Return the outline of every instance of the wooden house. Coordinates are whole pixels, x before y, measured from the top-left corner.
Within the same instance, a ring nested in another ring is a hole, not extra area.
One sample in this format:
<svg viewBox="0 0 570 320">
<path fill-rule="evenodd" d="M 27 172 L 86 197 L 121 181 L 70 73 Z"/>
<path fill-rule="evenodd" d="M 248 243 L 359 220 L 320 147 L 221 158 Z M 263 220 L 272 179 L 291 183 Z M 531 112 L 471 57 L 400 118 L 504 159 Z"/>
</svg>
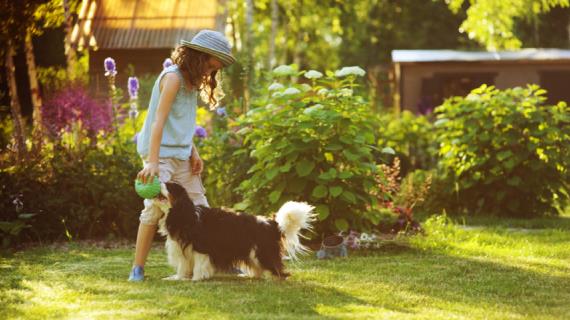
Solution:
<svg viewBox="0 0 570 320">
<path fill-rule="evenodd" d="M 89 62 L 90 86 L 98 92 L 106 89 L 104 74 L 104 59 L 108 57 L 114 58 L 119 72 L 116 83 L 126 83 L 126 77 L 131 75 L 124 72 L 128 65 L 133 65 L 136 75 L 151 73 L 158 74 L 162 69 L 162 62 L 170 56 L 172 49 L 183 39 L 190 40 L 199 30 L 208 29 L 223 32 L 225 28 L 224 4 L 217 1 L 181 0 L 83 0 L 77 20 L 73 27 L 70 38 L 73 46 L 79 50 L 89 50 Z"/>
<path fill-rule="evenodd" d="M 392 50 L 392 59 L 394 66 L 394 104 L 399 109 L 405 109 L 420 112 L 424 112 L 442 103 L 445 98 L 452 96 L 464 96 L 473 89 L 483 84 L 493 85 L 500 89 L 531 84 L 537 84 L 548 91 L 549 103 L 556 103 L 560 101 L 570 102 L 570 50 L 554 49 L 524 49 L 519 51 L 489 52 L 473 52 L 446 50 Z"/>
</svg>

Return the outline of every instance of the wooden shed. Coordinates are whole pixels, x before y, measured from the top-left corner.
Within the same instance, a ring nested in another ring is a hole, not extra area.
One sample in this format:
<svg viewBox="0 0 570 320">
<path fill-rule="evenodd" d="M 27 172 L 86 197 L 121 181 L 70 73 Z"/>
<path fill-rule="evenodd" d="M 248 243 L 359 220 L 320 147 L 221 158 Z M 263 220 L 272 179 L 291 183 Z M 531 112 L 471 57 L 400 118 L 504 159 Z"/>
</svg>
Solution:
<svg viewBox="0 0 570 320">
<path fill-rule="evenodd" d="M 225 17 L 223 3 L 216 1 L 182 0 L 83 0 L 78 17 L 71 34 L 71 44 L 79 50 L 89 49 L 89 61 L 90 85 L 98 92 L 106 88 L 103 63 L 105 58 L 110 57 L 115 59 L 119 73 L 118 83 L 126 82 L 127 75 L 121 72 L 129 65 L 133 66 L 137 75 L 160 72 L 165 58 L 169 57 L 172 50 L 182 38 L 189 40 L 200 30 L 207 29 L 223 32 L 225 28 Z"/>
<path fill-rule="evenodd" d="M 473 52 L 446 50 L 392 50 L 392 59 L 394 66 L 394 78 L 395 84 L 394 101 L 396 108 L 410 110 L 418 112 L 425 112 L 442 103 L 443 99 L 453 96 L 464 96 L 473 89 L 483 84 L 493 85 L 500 89 L 531 84 L 537 84 L 547 90 L 550 104 L 560 101 L 570 102 L 570 50 L 554 49 L 525 49 L 518 51 L 488 52 Z"/>
</svg>

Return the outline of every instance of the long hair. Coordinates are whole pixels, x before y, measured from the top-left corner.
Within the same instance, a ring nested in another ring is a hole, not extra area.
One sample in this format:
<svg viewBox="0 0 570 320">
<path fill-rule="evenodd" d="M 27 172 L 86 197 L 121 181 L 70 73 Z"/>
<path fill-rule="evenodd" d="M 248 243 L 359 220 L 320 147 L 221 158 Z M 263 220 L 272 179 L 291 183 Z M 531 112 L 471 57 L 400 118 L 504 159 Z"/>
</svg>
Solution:
<svg viewBox="0 0 570 320">
<path fill-rule="evenodd" d="M 171 58 L 174 63 L 178 66 L 185 80 L 195 89 L 200 91 L 200 96 L 203 101 L 208 104 L 211 109 L 215 108 L 224 95 L 221 85 L 221 81 L 220 72 L 216 71 L 209 74 L 204 74 L 211 56 L 212 55 L 181 45 L 173 51 Z"/>
</svg>

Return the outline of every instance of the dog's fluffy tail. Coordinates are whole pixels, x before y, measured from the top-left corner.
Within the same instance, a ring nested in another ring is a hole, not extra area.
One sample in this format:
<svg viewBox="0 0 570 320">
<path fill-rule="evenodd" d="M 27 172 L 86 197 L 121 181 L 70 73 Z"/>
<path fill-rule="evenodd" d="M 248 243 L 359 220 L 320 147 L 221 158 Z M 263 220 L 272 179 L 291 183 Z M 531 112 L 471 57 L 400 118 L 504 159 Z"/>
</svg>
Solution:
<svg viewBox="0 0 570 320">
<path fill-rule="evenodd" d="M 290 258 L 296 259 L 299 253 L 305 253 L 309 250 L 300 243 L 300 231 L 303 229 L 312 229 L 312 223 L 315 219 L 314 207 L 306 203 L 289 201 L 282 206 L 277 213 L 275 219 L 284 237 L 283 244 L 285 250 Z"/>
</svg>

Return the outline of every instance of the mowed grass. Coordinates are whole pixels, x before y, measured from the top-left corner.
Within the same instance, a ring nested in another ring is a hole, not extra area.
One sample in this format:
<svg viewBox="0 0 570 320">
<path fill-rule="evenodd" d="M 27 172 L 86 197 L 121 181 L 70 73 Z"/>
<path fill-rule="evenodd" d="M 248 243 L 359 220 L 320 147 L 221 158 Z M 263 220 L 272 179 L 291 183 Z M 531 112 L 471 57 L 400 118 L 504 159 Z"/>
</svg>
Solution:
<svg viewBox="0 0 570 320">
<path fill-rule="evenodd" d="M 443 219 L 432 219 L 426 226 L 429 235 L 416 237 L 402 244 L 387 244 L 379 251 L 351 253 L 349 258 L 323 261 L 308 257 L 299 262 L 287 265 L 293 274 L 287 281 L 242 279 L 232 275 L 224 275 L 202 283 L 162 281 L 162 277 L 172 274 L 163 250 L 158 246 L 152 250 L 146 269 L 147 279 L 143 284 L 126 282 L 134 250 L 130 248 L 106 249 L 82 243 L 71 243 L 64 246 L 44 246 L 2 256 L 0 260 L 0 318 L 53 319 L 151 319 L 159 318 L 200 319 L 570 319 L 570 228 L 563 217 L 560 224 L 544 229 L 510 229 L 504 226 L 495 227 L 492 223 L 473 229 L 466 229 L 460 226 L 445 224 Z"/>
</svg>

